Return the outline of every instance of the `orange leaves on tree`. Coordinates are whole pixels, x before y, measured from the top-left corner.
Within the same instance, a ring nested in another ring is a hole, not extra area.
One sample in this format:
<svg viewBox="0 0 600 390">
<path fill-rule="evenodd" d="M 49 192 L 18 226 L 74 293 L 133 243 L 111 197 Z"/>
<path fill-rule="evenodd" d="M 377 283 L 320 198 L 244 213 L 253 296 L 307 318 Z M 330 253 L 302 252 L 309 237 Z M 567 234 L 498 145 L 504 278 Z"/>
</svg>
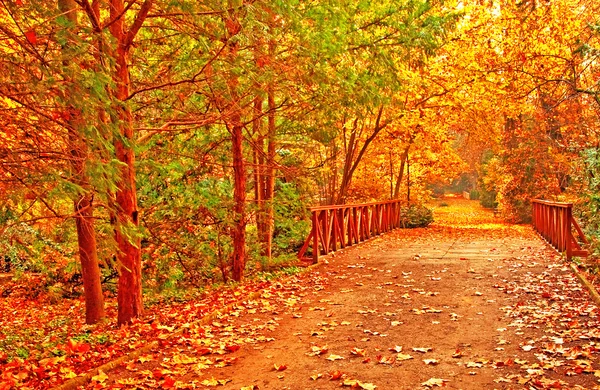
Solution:
<svg viewBox="0 0 600 390">
<path fill-rule="evenodd" d="M 30 44 L 35 45 L 37 42 L 37 36 L 35 31 L 31 29 L 27 31 L 24 34 L 27 40 Z"/>
</svg>

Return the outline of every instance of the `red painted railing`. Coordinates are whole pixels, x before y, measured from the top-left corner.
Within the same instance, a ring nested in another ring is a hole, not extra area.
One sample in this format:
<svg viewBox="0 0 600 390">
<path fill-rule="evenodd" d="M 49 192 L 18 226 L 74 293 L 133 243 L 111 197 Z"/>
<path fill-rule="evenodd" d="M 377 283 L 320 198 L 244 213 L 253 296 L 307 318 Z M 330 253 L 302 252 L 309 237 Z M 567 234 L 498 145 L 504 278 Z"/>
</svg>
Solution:
<svg viewBox="0 0 600 390">
<path fill-rule="evenodd" d="M 402 223 L 401 212 L 402 201 L 397 200 L 391 201 L 362 204 L 324 206 L 311 208 L 312 218 L 312 229 L 298 255 L 301 260 L 307 251 L 308 247 L 312 244 L 312 263 L 317 263 L 320 254 L 327 254 L 341 248 L 353 245 L 385 232 L 401 227 Z"/>
<path fill-rule="evenodd" d="M 586 257 L 589 253 L 582 248 L 577 239 L 583 243 L 589 244 L 582 230 L 572 215 L 572 203 L 560 203 L 542 200 L 533 200 L 533 225 L 536 231 L 552 245 L 558 251 L 564 253 L 569 261 L 574 256 Z M 573 236 L 573 228 L 577 235 Z"/>
</svg>

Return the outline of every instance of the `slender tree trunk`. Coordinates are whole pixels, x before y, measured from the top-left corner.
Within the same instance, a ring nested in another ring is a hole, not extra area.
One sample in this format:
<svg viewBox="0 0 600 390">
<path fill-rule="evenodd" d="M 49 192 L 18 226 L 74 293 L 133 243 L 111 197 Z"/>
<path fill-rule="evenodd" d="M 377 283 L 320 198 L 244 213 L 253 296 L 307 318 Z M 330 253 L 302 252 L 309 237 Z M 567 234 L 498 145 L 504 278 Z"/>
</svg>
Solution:
<svg viewBox="0 0 600 390">
<path fill-rule="evenodd" d="M 68 134 L 71 158 L 71 166 L 75 184 L 81 187 L 84 192 L 74 200 L 74 210 L 78 244 L 78 249 L 81 266 L 86 310 L 86 324 L 93 324 L 105 317 L 104 304 L 104 299 L 102 291 L 99 263 L 97 252 L 97 245 L 93 215 L 93 196 L 85 166 L 88 155 L 88 147 L 80 132 L 82 124 L 81 113 L 71 107 Z M 58 0 L 58 8 L 69 19 L 73 26 L 77 26 L 77 5 L 74 0 Z M 69 49 L 67 43 L 63 49 L 67 53 Z M 65 58 L 65 66 L 70 59 Z"/>
<path fill-rule="evenodd" d="M 411 185 L 410 174 L 410 163 L 408 153 L 406 158 L 407 174 L 407 203 L 410 208 Z"/>
<path fill-rule="evenodd" d="M 96 323 L 105 317 L 104 304 L 104 300 L 101 283 L 101 275 L 97 251 L 97 245 L 93 215 L 92 197 L 88 194 L 81 197 L 74 202 L 76 227 L 78 239 L 78 248 L 81 265 L 86 309 L 86 324 L 92 324 Z"/>
<path fill-rule="evenodd" d="M 254 100 L 254 108 L 253 131 L 257 136 L 255 143 L 253 154 L 254 158 L 254 188 L 256 204 L 256 223 L 258 240 L 262 246 L 263 240 L 263 233 L 265 229 L 264 199 L 265 187 L 264 175 L 265 165 L 264 167 L 265 162 L 263 150 L 264 138 L 262 131 L 262 111 L 263 101 L 261 97 L 257 96 Z M 262 248 L 260 252 L 265 252 Z"/>
<path fill-rule="evenodd" d="M 268 88 L 268 106 L 269 110 L 268 115 L 267 150 L 267 164 L 265 170 L 264 214 L 265 218 L 262 242 L 263 246 L 263 255 L 270 261 L 272 257 L 272 242 L 274 226 L 274 204 L 273 204 L 275 184 L 275 165 L 276 142 L 275 138 L 276 128 L 275 114 L 276 116 L 275 94 L 272 82 Z M 274 43 L 270 42 L 270 49 L 271 55 L 274 55 Z"/>
<path fill-rule="evenodd" d="M 390 178 L 390 199 L 394 199 L 394 172 L 393 153 L 391 148 L 389 151 L 389 158 Z"/>
<path fill-rule="evenodd" d="M 411 144 L 409 143 L 402 154 L 401 157 L 400 167 L 397 178 L 395 188 L 394 187 L 393 199 L 398 199 L 398 198 L 400 194 L 401 185 L 403 178 L 406 163 L 408 156 L 409 151 Z"/>
<path fill-rule="evenodd" d="M 133 318 L 140 316 L 143 312 L 141 266 L 141 246 L 140 239 L 136 237 L 139 220 L 136 189 L 133 123 L 133 118 L 130 108 L 124 104 L 118 108 L 120 132 L 114 139 L 114 144 L 116 157 L 122 164 L 120 179 L 118 183 L 115 197 L 117 209 L 116 218 L 115 240 L 118 248 L 119 279 L 118 286 L 118 324 L 130 323 Z M 113 77 L 116 87 L 114 94 L 117 100 L 124 102 L 129 98 L 131 85 L 128 62 L 129 58 L 129 52 L 135 36 L 141 27 L 153 4 L 153 0 L 146 0 L 141 6 L 129 30 L 125 30 L 124 4 L 123 0 L 110 0 L 110 13 L 111 19 L 116 21 L 110 26 L 111 33 L 117 41 L 117 47 L 113 54 L 115 65 L 115 72 Z"/>
<path fill-rule="evenodd" d="M 238 86 L 238 76 L 231 72 L 227 81 L 230 94 L 229 110 L 232 110 L 226 125 L 231 134 L 232 146 L 233 171 L 234 187 L 234 225 L 232 238 L 233 242 L 232 265 L 232 279 L 239 282 L 243 279 L 246 262 L 246 228 L 247 224 L 246 215 L 246 170 L 243 151 L 243 132 L 244 126 L 242 122 L 242 109 L 239 104 L 240 102 L 240 97 L 237 90 Z M 237 42 L 229 38 L 227 46 L 229 59 L 231 64 L 235 63 L 238 50 Z M 230 11 L 229 18 L 229 22 L 232 27 L 228 30 L 232 36 L 240 32 L 241 26 L 235 16 L 233 11 Z"/>
<path fill-rule="evenodd" d="M 233 125 L 231 130 L 232 136 L 233 169 L 234 177 L 234 221 L 233 244 L 232 267 L 232 278 L 236 281 L 242 281 L 246 262 L 246 204 L 246 176 L 242 142 L 243 140 L 243 126 L 241 123 L 241 118 L 239 112 L 233 116 Z"/>
</svg>

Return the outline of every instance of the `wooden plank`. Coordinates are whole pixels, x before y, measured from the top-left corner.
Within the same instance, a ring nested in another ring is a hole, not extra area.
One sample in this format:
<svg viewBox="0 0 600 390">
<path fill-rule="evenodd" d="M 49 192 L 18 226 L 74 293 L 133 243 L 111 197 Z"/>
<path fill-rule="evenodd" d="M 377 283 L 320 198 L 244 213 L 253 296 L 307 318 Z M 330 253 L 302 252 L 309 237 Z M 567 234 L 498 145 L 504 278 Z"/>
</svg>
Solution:
<svg viewBox="0 0 600 390">
<path fill-rule="evenodd" d="M 319 230 L 318 213 L 320 212 L 314 211 L 312 213 L 312 224 L 313 230 L 312 228 L 313 236 L 313 263 L 316 264 L 318 263 L 319 253 L 319 233 L 318 228 Z"/>
<path fill-rule="evenodd" d="M 573 217 L 572 219 L 572 226 L 574 227 L 577 232 L 579 237 L 583 243 L 587 245 L 589 243 L 584 233 L 581 228 L 577 222 Z"/>
<path fill-rule="evenodd" d="M 314 228 L 313 228 L 304 243 L 297 256 L 297 257 L 301 259 L 303 257 L 307 250 L 314 233 Z"/>
</svg>

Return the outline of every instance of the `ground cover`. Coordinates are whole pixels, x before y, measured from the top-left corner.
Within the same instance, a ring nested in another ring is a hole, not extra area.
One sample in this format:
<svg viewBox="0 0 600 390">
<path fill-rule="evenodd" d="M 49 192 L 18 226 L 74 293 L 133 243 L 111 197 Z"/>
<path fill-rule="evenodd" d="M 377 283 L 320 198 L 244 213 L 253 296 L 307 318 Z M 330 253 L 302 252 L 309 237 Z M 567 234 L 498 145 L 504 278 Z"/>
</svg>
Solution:
<svg viewBox="0 0 600 390">
<path fill-rule="evenodd" d="M 63 341 L 50 348 L 2 364 L 2 387 L 37 388 L 51 387 L 79 373 L 158 339 L 158 346 L 108 372 L 98 372 L 88 384 L 88 388 L 119 388 L 328 389 L 343 386 L 367 389 L 406 389 L 443 387 L 461 389 L 597 388 L 599 311 L 563 259 L 537 237 L 529 226 L 506 224 L 474 202 L 453 199 L 435 203 L 436 222 L 426 229 L 401 229 L 323 258 L 323 263 L 313 270 L 274 281 L 244 285 L 205 296 L 202 300 L 155 308 L 133 326 L 119 329 L 106 325 L 76 331 L 82 324 L 66 321 L 62 326 L 52 317 L 82 308 L 42 305 L 25 321 L 18 306 L 4 307 L 1 330 L 15 328 L 23 341 L 23 348 L 33 349 L 28 337 L 50 344 L 60 328 Z M 229 305 L 229 309 L 205 322 L 200 321 L 206 312 Z M 35 307 L 35 302 L 23 301 L 20 307 Z"/>
</svg>

